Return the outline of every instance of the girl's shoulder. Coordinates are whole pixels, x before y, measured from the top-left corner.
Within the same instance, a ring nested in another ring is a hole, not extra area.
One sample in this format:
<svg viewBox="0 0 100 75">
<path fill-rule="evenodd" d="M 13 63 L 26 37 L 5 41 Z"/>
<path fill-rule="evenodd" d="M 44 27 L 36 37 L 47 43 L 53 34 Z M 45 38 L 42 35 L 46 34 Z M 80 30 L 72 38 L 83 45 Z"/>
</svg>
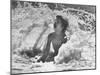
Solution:
<svg viewBox="0 0 100 75">
<path fill-rule="evenodd" d="M 49 34 L 48 37 L 51 38 L 55 35 L 53 31 L 52 33 Z"/>
<path fill-rule="evenodd" d="M 55 34 L 54 33 L 54 32 L 50 33 L 48 36 L 48 40 L 52 40 L 53 39 Z"/>
</svg>

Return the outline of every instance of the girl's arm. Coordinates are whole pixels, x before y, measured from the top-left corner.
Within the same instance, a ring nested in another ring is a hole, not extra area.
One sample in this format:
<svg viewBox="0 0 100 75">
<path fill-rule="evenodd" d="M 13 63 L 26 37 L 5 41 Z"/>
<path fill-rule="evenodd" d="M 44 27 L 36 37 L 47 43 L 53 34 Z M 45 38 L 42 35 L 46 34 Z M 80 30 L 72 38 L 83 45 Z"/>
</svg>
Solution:
<svg viewBox="0 0 100 75">
<path fill-rule="evenodd" d="M 51 34 L 49 34 L 48 37 L 48 39 L 46 47 L 43 52 L 43 56 L 37 61 L 43 61 L 44 63 L 49 53 L 50 49 L 51 38 Z"/>
</svg>

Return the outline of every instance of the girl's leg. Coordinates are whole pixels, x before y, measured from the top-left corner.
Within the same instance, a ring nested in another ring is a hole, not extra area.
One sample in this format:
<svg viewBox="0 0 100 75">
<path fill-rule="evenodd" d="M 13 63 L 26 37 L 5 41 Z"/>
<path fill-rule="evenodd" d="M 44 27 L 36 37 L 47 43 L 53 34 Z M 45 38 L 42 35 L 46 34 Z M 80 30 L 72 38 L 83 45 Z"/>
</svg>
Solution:
<svg viewBox="0 0 100 75">
<path fill-rule="evenodd" d="M 41 62 L 39 61 L 45 62 L 47 57 L 48 57 L 49 53 L 49 51 L 45 51 L 45 53 L 44 51 L 42 57 L 36 62 Z"/>
<path fill-rule="evenodd" d="M 54 53 L 50 53 L 46 59 L 47 62 L 54 61 Z"/>
</svg>

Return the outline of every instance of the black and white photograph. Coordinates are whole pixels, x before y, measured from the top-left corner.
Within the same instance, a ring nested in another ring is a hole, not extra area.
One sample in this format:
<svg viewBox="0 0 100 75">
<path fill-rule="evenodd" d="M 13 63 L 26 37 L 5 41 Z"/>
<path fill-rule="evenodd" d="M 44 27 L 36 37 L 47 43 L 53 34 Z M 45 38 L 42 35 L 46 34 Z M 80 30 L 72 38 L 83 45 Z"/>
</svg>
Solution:
<svg viewBox="0 0 100 75">
<path fill-rule="evenodd" d="M 10 24 L 11 34 L 11 50 L 10 48 L 11 54 L 11 68 L 11 74 L 27 74 L 42 73 L 59 72 L 76 71 L 91 70 L 95 70 L 96 68 L 96 6 L 94 5 L 71 4 L 64 3 L 44 2 L 33 1 L 15 0 L 11 0 L 10 5 L 10 15 L 11 21 L 10 19 L 11 25 Z"/>
</svg>

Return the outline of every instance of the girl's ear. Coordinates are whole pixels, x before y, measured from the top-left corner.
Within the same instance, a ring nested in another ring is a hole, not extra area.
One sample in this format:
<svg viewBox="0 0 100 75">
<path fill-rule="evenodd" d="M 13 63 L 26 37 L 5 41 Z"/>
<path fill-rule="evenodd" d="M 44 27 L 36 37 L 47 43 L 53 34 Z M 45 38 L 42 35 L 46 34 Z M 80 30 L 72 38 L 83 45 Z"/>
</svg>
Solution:
<svg viewBox="0 0 100 75">
<path fill-rule="evenodd" d="M 62 32 L 65 32 L 65 29 L 62 25 Z"/>
</svg>

